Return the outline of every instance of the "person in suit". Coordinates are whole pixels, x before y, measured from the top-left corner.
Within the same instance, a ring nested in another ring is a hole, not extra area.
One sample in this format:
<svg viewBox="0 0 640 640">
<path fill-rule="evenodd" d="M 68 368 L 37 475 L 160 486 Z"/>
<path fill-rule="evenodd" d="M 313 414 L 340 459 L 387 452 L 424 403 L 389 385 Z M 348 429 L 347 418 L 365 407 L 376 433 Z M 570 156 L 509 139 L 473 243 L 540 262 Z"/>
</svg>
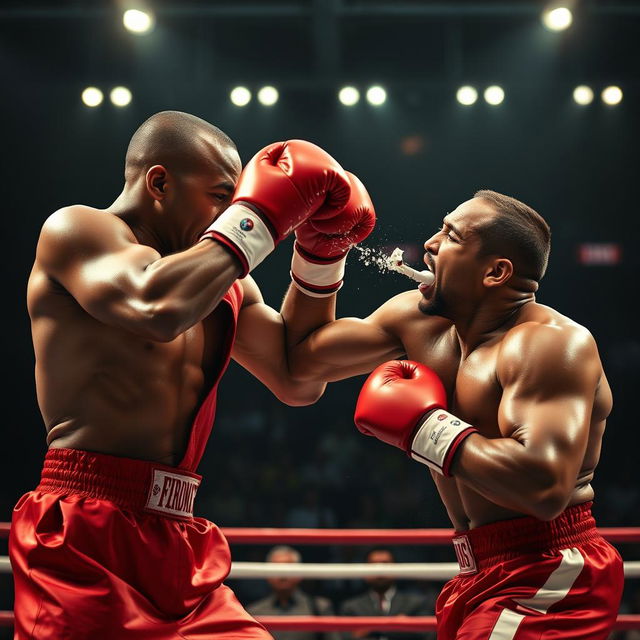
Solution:
<svg viewBox="0 0 640 640">
<path fill-rule="evenodd" d="M 247 610 L 254 616 L 291 615 L 301 615 L 305 616 L 314 615 L 334 615 L 332 604 L 330 600 L 324 597 L 307 594 L 299 586 L 303 578 L 287 576 L 280 576 L 266 579 L 272 591 L 268 596 L 247 606 Z M 340 640 L 340 634 L 335 632 L 291 631 L 272 631 L 275 640 Z M 272 548 L 267 554 L 266 561 L 274 563 L 298 563 L 302 560 L 300 552 L 294 548 L 287 545 L 279 545 Z"/>
<path fill-rule="evenodd" d="M 394 578 L 387 576 L 371 576 L 364 579 L 368 587 L 364 593 L 348 599 L 343 602 L 339 614 L 346 616 L 396 616 L 400 615 L 415 616 L 422 616 L 433 615 L 433 611 L 429 611 L 427 598 L 417 594 L 403 591 L 398 589 Z M 399 632 L 380 632 L 364 629 L 345 634 L 345 640 L 355 638 L 360 639 L 397 640 L 428 640 L 435 639 L 435 635 L 426 633 L 422 634 Z M 396 559 L 391 549 L 384 547 L 374 547 L 367 552 L 365 561 L 369 563 L 395 563 Z"/>
</svg>

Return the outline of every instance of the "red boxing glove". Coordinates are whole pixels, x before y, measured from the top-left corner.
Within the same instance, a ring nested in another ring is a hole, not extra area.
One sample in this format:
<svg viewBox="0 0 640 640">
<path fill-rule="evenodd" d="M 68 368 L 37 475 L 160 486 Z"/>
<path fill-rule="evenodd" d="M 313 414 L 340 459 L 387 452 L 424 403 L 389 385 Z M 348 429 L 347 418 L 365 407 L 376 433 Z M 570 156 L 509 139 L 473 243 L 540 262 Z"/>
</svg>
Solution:
<svg viewBox="0 0 640 640">
<path fill-rule="evenodd" d="M 205 230 L 200 239 L 213 238 L 225 245 L 238 256 L 243 268 L 241 278 L 245 276 L 271 252 L 277 244 L 314 213 L 321 208 L 324 215 L 332 216 L 342 210 L 348 201 L 350 193 L 349 181 L 344 170 L 329 154 L 316 145 L 304 140 L 290 140 L 271 144 L 257 153 L 245 167 L 238 181 L 230 206 Z"/>
<path fill-rule="evenodd" d="M 446 411 L 446 392 L 440 379 L 429 367 L 410 360 L 395 360 L 380 365 L 369 375 L 359 394 L 354 418 L 357 428 L 366 435 L 371 435 L 408 453 L 411 457 L 443 475 L 449 476 L 451 463 L 457 449 L 465 438 L 478 430 Z"/>
<path fill-rule="evenodd" d="M 291 277 L 296 287 L 311 297 L 327 297 L 339 290 L 342 286 L 347 254 L 351 247 L 365 239 L 373 230 L 376 219 L 374 207 L 368 192 L 360 180 L 353 174 L 346 172 L 351 186 L 351 194 L 348 202 L 342 211 L 334 215 L 323 208 L 296 229 L 296 239 L 291 267 Z"/>
</svg>

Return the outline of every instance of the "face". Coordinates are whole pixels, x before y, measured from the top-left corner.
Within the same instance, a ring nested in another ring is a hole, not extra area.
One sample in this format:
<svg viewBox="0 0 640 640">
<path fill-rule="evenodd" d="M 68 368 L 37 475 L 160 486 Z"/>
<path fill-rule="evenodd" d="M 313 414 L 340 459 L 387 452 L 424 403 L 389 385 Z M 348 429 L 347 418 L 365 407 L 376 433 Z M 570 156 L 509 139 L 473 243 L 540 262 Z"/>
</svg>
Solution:
<svg viewBox="0 0 640 640">
<path fill-rule="evenodd" d="M 366 581 L 373 590 L 378 591 L 385 591 L 393 585 L 395 581 L 393 577 L 379 576 L 366 577 Z M 388 551 L 382 550 L 373 551 L 368 555 L 367 560 L 368 563 L 381 563 L 385 564 L 394 562 L 392 555 Z"/>
<path fill-rule="evenodd" d="M 461 204 L 452 212 L 446 215 L 439 230 L 424 243 L 425 252 L 424 261 L 427 266 L 435 275 L 435 281 L 431 286 L 420 285 L 419 289 L 422 295 L 419 305 L 420 311 L 426 315 L 437 315 L 453 319 L 456 311 L 464 306 L 465 302 L 472 301 L 482 289 L 482 285 L 484 262 L 478 255 L 482 243 L 476 231 L 495 214 L 490 204 L 481 199 L 475 198 Z"/>
<path fill-rule="evenodd" d="M 274 577 L 266 579 L 267 581 L 275 592 L 285 594 L 291 593 L 298 585 L 302 579 L 298 577 Z M 273 554 L 269 561 L 272 563 L 294 563 L 298 561 L 296 555 L 290 552 L 284 551 L 278 551 Z"/>
<path fill-rule="evenodd" d="M 173 176 L 174 186 L 171 200 L 165 203 L 165 208 L 170 208 L 181 236 L 181 244 L 186 247 L 194 245 L 203 231 L 229 206 L 241 169 L 241 163 L 237 151 L 231 147 L 215 147 L 211 145 L 207 150 L 201 168 L 192 172 Z"/>
</svg>

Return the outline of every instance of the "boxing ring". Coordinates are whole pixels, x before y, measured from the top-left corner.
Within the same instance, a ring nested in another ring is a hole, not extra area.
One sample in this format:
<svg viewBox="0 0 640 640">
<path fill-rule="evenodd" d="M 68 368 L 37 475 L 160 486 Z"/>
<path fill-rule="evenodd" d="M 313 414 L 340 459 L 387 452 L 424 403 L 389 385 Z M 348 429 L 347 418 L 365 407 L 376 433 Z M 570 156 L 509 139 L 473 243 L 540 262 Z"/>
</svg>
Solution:
<svg viewBox="0 0 640 640">
<path fill-rule="evenodd" d="M 253 544 L 268 545 L 284 544 L 295 545 L 450 545 L 453 531 L 449 529 L 316 529 L 223 527 L 222 531 L 231 545 Z M 261 579 L 286 576 L 316 579 L 351 579 L 372 576 L 385 576 L 403 579 L 446 581 L 459 571 L 457 562 L 376 564 L 370 563 L 295 563 L 233 562 L 229 579 Z M 421 632 L 436 631 L 435 616 L 408 617 L 404 616 L 349 617 L 339 616 L 256 616 L 268 630 L 345 631 L 361 630 Z M 597 529 L 612 544 L 640 543 L 640 527 L 604 528 Z M 619 630 L 640 629 L 640 614 L 618 615 L 614 629 Z M 640 578 L 640 560 L 624 561 L 624 578 Z M 0 611 L 0 627 L 11 627 L 14 619 L 12 611 Z M 0 556 L 0 573 L 11 573 L 11 565 L 7 556 Z M 10 523 L 0 523 L 0 538 L 8 538 Z"/>
</svg>

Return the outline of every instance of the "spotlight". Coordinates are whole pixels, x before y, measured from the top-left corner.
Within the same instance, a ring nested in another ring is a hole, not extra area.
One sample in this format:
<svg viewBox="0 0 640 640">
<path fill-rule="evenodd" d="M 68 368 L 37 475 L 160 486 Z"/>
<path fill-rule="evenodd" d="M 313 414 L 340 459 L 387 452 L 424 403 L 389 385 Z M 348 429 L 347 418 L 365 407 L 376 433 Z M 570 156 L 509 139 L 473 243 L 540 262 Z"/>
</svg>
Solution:
<svg viewBox="0 0 640 640">
<path fill-rule="evenodd" d="M 236 106 L 241 107 L 246 106 L 250 102 L 251 98 L 251 92 L 247 88 L 242 86 L 238 86 L 233 89 L 230 94 L 230 98 L 232 103 Z"/>
<path fill-rule="evenodd" d="M 257 95 L 259 101 L 262 105 L 267 106 L 271 106 L 275 104 L 278 100 L 279 96 L 279 92 L 275 87 L 271 86 L 265 86 L 260 89 Z"/>
<path fill-rule="evenodd" d="M 618 105 L 622 101 L 623 97 L 623 93 L 620 87 L 616 86 L 607 86 L 602 92 L 601 97 L 604 103 L 611 106 Z"/>
<path fill-rule="evenodd" d="M 590 105 L 594 98 L 594 93 L 592 89 L 588 86 L 584 85 L 580 85 L 575 88 L 573 92 L 573 98 L 575 102 L 579 105 Z"/>
<path fill-rule="evenodd" d="M 380 86 L 376 85 L 369 88 L 366 94 L 367 100 L 371 105 L 378 106 L 382 105 L 386 100 L 387 95 L 385 89 Z"/>
<path fill-rule="evenodd" d="M 127 88 L 123 86 L 117 86 L 111 90 L 110 95 L 110 99 L 112 103 L 116 106 L 121 107 L 127 106 L 131 102 L 132 96 L 131 91 Z"/>
<path fill-rule="evenodd" d="M 351 106 L 356 105 L 360 98 L 359 90 L 351 86 L 347 86 L 342 88 L 339 92 L 338 96 L 339 100 L 343 105 L 347 106 Z"/>
<path fill-rule="evenodd" d="M 101 90 L 95 87 L 88 87 L 83 90 L 81 97 L 84 104 L 89 107 L 95 107 L 101 104 L 103 100 L 103 94 Z"/>
<path fill-rule="evenodd" d="M 135 9 L 129 9 L 123 13 L 123 23 L 126 29 L 131 32 L 140 34 L 145 33 L 151 29 L 153 23 L 153 19 L 151 14 L 147 12 Z"/>
<path fill-rule="evenodd" d="M 546 28 L 553 31 L 559 31 L 567 29 L 571 25 L 573 17 L 571 11 L 565 7 L 558 7 L 544 11 L 542 15 L 542 21 Z"/>
<path fill-rule="evenodd" d="M 484 92 L 484 98 L 487 103 L 491 105 L 496 106 L 502 103 L 504 99 L 505 95 L 504 90 L 500 86 L 494 85 L 487 88 Z"/>
<path fill-rule="evenodd" d="M 461 104 L 466 106 L 473 105 L 477 100 L 478 96 L 478 92 L 474 87 L 466 85 L 461 87 L 457 90 L 456 97 L 457 101 Z"/>
</svg>

